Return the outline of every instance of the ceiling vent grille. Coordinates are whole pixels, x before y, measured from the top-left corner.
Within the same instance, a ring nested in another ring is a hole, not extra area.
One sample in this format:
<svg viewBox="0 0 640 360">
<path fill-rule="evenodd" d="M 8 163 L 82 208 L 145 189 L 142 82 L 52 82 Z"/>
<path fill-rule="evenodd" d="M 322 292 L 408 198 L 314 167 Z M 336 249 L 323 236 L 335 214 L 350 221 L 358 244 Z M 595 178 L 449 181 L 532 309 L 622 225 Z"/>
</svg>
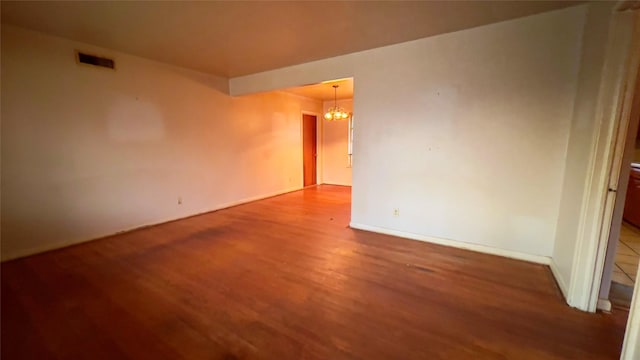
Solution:
<svg viewBox="0 0 640 360">
<path fill-rule="evenodd" d="M 101 67 L 112 69 L 115 69 L 115 63 L 113 59 L 106 58 L 88 54 L 77 51 L 77 59 L 78 63 L 91 65 Z"/>
</svg>

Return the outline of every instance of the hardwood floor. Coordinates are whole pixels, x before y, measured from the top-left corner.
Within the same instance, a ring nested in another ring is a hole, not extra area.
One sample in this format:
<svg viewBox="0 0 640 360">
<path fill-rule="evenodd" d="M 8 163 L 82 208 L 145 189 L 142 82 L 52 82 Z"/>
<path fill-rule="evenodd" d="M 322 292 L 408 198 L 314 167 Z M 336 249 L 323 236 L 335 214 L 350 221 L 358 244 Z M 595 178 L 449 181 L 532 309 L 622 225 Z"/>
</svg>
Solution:
<svg viewBox="0 0 640 360">
<path fill-rule="evenodd" d="M 350 187 L 320 186 L 261 201 L 111 237 L 2 264 L 2 359 L 13 359 L 389 359 L 613 359 L 619 356 L 626 318 L 624 311 L 610 315 L 582 313 L 564 304 L 548 267 L 347 228 L 350 216 Z"/>
</svg>

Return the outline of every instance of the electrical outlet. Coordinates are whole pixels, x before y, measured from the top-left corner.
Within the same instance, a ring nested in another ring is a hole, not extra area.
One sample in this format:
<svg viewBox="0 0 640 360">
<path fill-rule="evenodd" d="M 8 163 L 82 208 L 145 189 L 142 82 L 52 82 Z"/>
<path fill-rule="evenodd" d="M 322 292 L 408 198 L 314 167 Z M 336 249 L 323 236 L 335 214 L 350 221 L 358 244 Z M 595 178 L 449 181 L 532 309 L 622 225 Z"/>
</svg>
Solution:
<svg viewBox="0 0 640 360">
<path fill-rule="evenodd" d="M 178 205 L 181 205 L 182 203 L 182 198 L 180 197 L 178 197 L 177 201 Z"/>
<path fill-rule="evenodd" d="M 394 208 L 393 212 L 393 216 L 398 217 L 399 215 L 399 210 L 398 208 Z"/>
</svg>

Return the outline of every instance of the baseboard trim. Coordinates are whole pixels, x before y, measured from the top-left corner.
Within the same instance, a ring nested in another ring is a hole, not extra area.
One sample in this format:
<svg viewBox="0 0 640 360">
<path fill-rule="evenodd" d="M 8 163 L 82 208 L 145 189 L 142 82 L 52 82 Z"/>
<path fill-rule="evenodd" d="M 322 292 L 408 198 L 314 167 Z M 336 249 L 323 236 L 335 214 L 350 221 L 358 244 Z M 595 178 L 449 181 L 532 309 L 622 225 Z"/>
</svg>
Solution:
<svg viewBox="0 0 640 360">
<path fill-rule="evenodd" d="M 598 299 L 597 305 L 597 309 L 606 312 L 611 312 L 612 306 L 610 300 L 606 299 Z"/>
<path fill-rule="evenodd" d="M 303 190 L 303 187 L 294 187 L 296 188 L 291 188 L 284 190 L 271 193 L 265 195 L 261 195 L 253 197 L 247 198 L 237 201 L 226 203 L 219 206 L 214 209 L 203 212 L 185 217 L 186 218 L 199 215 L 232 207 L 245 204 L 247 203 L 282 195 L 293 192 Z M 175 220 L 181 220 L 182 218 Z"/>
<path fill-rule="evenodd" d="M 555 262 L 552 258 L 549 265 L 557 284 L 561 291 L 563 296 L 564 296 L 565 300 L 568 299 L 568 288 L 565 283 Z"/>
<path fill-rule="evenodd" d="M 356 229 L 373 232 L 426 242 L 457 248 L 514 259 L 540 264 L 547 265 L 551 263 L 550 257 L 528 254 L 515 251 L 496 248 L 488 246 L 468 243 L 447 239 L 427 236 L 418 234 L 395 230 L 379 227 L 351 222 L 349 227 Z"/>
<path fill-rule="evenodd" d="M 332 182 L 324 182 L 321 184 L 326 185 L 343 186 L 347 187 L 351 187 L 353 185 L 349 184 L 345 184 Z"/>
<path fill-rule="evenodd" d="M 163 220 L 149 224 L 145 224 L 111 233 L 93 236 L 86 239 L 80 239 L 57 242 L 18 251 L 12 252 L 7 255 L 2 250 L 1 261 L 4 262 L 63 248 L 110 237 L 116 235 L 139 230 L 172 222 L 182 220 L 201 215 L 225 209 L 244 204 L 277 196 L 278 196 L 304 189 L 301 186 L 294 188 L 290 188 L 285 190 L 243 199 L 242 200 L 225 203 L 219 205 L 214 208 L 208 209 L 184 216 Z"/>
</svg>

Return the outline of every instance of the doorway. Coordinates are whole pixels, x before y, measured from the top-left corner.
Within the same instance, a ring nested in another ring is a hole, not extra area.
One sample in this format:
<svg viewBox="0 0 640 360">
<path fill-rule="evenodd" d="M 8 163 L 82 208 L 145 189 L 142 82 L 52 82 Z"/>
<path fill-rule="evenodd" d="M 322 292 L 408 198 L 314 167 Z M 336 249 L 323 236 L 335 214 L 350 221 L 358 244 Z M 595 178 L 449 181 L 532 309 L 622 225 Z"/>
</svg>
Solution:
<svg viewBox="0 0 640 360">
<path fill-rule="evenodd" d="M 304 187 L 316 185 L 317 181 L 317 115 L 303 114 L 303 123 L 302 130 L 303 134 L 302 138 L 303 142 L 303 185 Z"/>
<path fill-rule="evenodd" d="M 617 194 L 613 212 L 611 227 L 600 292 L 600 308 L 610 311 L 612 306 L 628 310 L 630 306 L 640 260 L 640 134 L 637 129 L 640 116 L 637 109 L 632 111 L 620 172 L 617 189 Z M 636 105 L 640 100 L 636 92 Z"/>
<path fill-rule="evenodd" d="M 611 214 L 611 222 L 607 242 L 607 246 L 599 292 L 598 308 L 609 312 L 613 306 L 628 310 L 630 306 L 636 281 L 640 256 L 640 71 L 637 71 L 634 86 L 624 90 L 632 93 L 622 104 L 628 108 L 628 114 L 623 112 L 620 119 L 622 128 L 613 144 L 614 159 L 619 158 L 619 163 L 612 165 L 610 177 L 615 180 L 611 181 L 608 190 L 613 196 L 613 208 Z"/>
</svg>

